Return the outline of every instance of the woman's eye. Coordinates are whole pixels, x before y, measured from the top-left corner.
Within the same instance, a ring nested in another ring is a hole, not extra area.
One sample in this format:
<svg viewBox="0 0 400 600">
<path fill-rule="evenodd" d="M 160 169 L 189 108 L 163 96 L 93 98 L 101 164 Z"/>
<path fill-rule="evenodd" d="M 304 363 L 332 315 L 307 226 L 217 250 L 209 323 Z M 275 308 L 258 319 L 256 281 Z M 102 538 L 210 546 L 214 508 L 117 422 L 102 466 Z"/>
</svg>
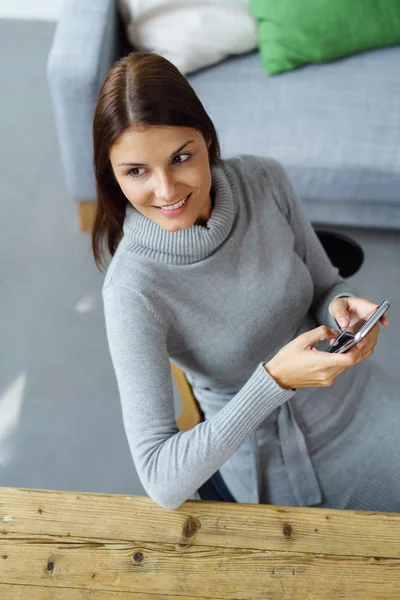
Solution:
<svg viewBox="0 0 400 600">
<path fill-rule="evenodd" d="M 173 159 L 174 164 L 180 164 L 190 159 L 191 155 L 190 153 L 181 153 L 183 154 L 176 155 Z M 131 169 L 130 169 L 128 173 L 128 175 L 134 178 L 138 178 L 142 175 L 140 172 L 143 168 L 139 167 L 135 167 Z M 179 162 L 174 162 L 175 160 L 176 159 L 181 157 L 187 157 L 183 160 L 179 160 Z"/>
<path fill-rule="evenodd" d="M 137 172 L 142 168 L 136 167 L 129 170 L 128 175 L 132 176 L 132 177 L 136 178 L 140 176 Z"/>
<path fill-rule="evenodd" d="M 177 158 L 184 156 L 189 157 L 183 161 L 179 161 L 182 162 L 186 162 L 186 160 L 189 160 L 187 159 L 191 157 L 190 153 L 184 153 L 177 155 L 174 157 L 174 161 L 176 157 Z"/>
</svg>

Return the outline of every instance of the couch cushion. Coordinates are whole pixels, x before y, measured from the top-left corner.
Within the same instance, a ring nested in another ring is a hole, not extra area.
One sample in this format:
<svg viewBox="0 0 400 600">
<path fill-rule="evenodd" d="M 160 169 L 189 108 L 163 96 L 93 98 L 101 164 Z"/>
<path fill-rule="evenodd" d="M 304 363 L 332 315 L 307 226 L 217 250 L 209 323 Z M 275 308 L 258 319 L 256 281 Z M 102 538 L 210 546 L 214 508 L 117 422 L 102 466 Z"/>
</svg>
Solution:
<svg viewBox="0 0 400 600">
<path fill-rule="evenodd" d="M 239 57 L 231 58 L 216 66 L 204 70 L 187 77 L 218 130 L 223 157 L 248 153 L 275 157 L 284 165 L 300 197 L 305 200 L 324 202 L 375 202 L 400 203 L 400 47 L 391 47 L 358 54 L 330 64 L 310 65 L 301 69 L 269 77 L 264 71 L 259 53 L 255 52 Z"/>
<path fill-rule="evenodd" d="M 207 2 L 186 2 L 166 0 L 117 0 L 126 28 L 126 34 L 131 43 L 137 50 L 154 52 L 163 56 L 171 62 L 184 74 L 218 63 L 230 55 L 240 54 L 254 50 L 257 46 L 257 23 L 251 15 L 246 0 L 207 0 Z"/>
<path fill-rule="evenodd" d="M 398 44 L 400 43 L 400 2 L 390 0 L 250 0 L 249 6 L 259 25 L 258 34 L 260 49 L 266 71 L 271 74 L 289 70 L 307 63 L 323 62 L 340 58 L 359 51 Z"/>
</svg>

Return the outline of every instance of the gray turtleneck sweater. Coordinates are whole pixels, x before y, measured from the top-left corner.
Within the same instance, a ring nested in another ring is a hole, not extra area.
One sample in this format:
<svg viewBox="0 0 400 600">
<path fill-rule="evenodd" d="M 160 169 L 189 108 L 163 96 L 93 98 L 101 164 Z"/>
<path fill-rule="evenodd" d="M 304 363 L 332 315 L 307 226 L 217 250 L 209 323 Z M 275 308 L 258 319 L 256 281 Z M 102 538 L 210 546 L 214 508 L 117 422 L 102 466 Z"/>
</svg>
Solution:
<svg viewBox="0 0 400 600">
<path fill-rule="evenodd" d="M 272 469 L 272 454 L 282 455 L 295 502 L 299 505 L 318 505 L 322 501 L 320 488 L 309 456 L 344 428 L 355 412 L 366 378 L 367 361 L 348 369 L 328 388 L 303 388 L 296 391 L 281 388 L 262 366 L 285 345 L 303 332 L 322 324 L 337 327 L 327 311 L 332 298 L 344 295 L 359 295 L 339 275 L 326 256 L 282 167 L 274 159 L 243 155 L 225 160 L 224 167 L 212 167 L 212 182 L 215 204 L 207 226 L 194 225 L 186 230 L 168 232 L 128 205 L 124 226 L 124 235 L 108 268 L 103 288 L 106 327 L 110 351 L 120 393 L 125 431 L 137 472 L 148 495 L 165 508 L 178 508 L 218 469 L 238 502 L 270 502 L 279 496 L 267 491 Z M 175 418 L 170 359 L 184 370 L 205 415 L 205 421 L 186 432 L 179 432 Z"/>
</svg>

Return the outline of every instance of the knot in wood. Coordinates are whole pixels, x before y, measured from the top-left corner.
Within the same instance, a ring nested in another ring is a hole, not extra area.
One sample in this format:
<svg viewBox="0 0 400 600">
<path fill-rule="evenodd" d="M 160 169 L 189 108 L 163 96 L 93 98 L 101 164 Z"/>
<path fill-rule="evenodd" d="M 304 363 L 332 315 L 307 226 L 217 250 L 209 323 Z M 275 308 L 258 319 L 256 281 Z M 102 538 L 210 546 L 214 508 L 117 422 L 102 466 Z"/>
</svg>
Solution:
<svg viewBox="0 0 400 600">
<path fill-rule="evenodd" d="M 292 527 L 288 524 L 284 524 L 283 527 L 283 533 L 285 537 L 286 538 L 290 538 L 292 534 Z"/>
<path fill-rule="evenodd" d="M 135 562 L 140 563 L 143 561 L 144 557 L 142 553 L 140 552 L 136 552 L 133 557 Z"/>
<path fill-rule="evenodd" d="M 54 562 L 50 561 L 49 561 L 47 565 L 47 571 L 49 571 L 49 572 L 54 570 Z"/>
<path fill-rule="evenodd" d="M 200 529 L 201 525 L 200 521 L 195 517 L 189 517 L 185 523 L 183 527 L 183 529 L 182 533 L 183 537 L 188 538 L 193 537 L 197 532 Z"/>
</svg>

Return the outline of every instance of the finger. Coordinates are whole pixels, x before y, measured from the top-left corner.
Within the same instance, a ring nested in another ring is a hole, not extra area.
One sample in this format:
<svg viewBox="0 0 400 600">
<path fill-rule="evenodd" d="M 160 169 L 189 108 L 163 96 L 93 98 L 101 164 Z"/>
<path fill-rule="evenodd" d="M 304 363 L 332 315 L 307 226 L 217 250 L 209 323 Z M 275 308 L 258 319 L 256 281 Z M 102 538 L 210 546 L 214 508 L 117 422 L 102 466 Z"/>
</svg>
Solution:
<svg viewBox="0 0 400 600">
<path fill-rule="evenodd" d="M 356 346 L 360 351 L 360 355 L 358 359 L 357 358 L 357 363 L 372 355 L 376 345 L 379 333 L 380 328 L 378 322 L 370 331 L 367 336 L 364 337 Z"/>
<path fill-rule="evenodd" d="M 348 297 L 340 297 L 331 301 L 328 309 L 330 314 L 334 319 L 340 330 L 345 329 L 349 325 L 350 321 L 350 315 L 348 309 Z"/>
<path fill-rule="evenodd" d="M 329 341 L 331 345 L 336 341 L 341 332 L 338 330 L 332 329 L 332 333 L 336 334 L 335 335 L 335 337 L 331 338 Z"/>
<path fill-rule="evenodd" d="M 359 363 L 363 361 L 371 356 L 373 352 L 371 351 L 363 351 L 365 352 L 361 352 L 357 360 L 356 359 L 356 363 Z"/>
<path fill-rule="evenodd" d="M 379 333 L 380 329 L 380 324 L 378 321 L 371 329 L 367 334 L 366 338 L 367 337 L 373 336 L 377 337 Z"/>
<path fill-rule="evenodd" d="M 379 331 L 372 333 L 372 329 L 370 333 L 366 338 L 364 338 L 365 345 L 361 347 L 363 354 L 372 353 L 374 350 L 377 343 L 377 342 Z"/>
<path fill-rule="evenodd" d="M 321 326 L 314 329 L 306 332 L 300 335 L 296 340 L 304 349 L 308 348 L 316 343 L 320 341 L 327 340 L 331 338 L 334 334 L 330 327 L 325 326 Z"/>
<path fill-rule="evenodd" d="M 362 341 L 364 341 L 366 345 L 374 347 L 376 345 L 380 330 L 380 326 L 377 322 L 373 327 L 363 339 Z M 360 346 L 363 347 L 365 346 Z"/>
<path fill-rule="evenodd" d="M 350 316 L 347 310 L 346 306 L 340 305 L 339 305 L 338 309 L 336 309 L 333 315 L 333 317 L 336 323 L 341 331 L 347 327 L 350 323 Z"/>
<path fill-rule="evenodd" d="M 336 366 L 344 370 L 350 366 L 355 364 L 361 354 L 361 350 L 355 345 L 345 352 L 332 354 L 327 353 L 327 356 L 335 357 Z"/>
<path fill-rule="evenodd" d="M 383 315 L 379 321 L 382 325 L 387 327 L 389 324 L 389 319 L 387 315 Z"/>
<path fill-rule="evenodd" d="M 363 338 L 361 341 L 356 344 L 357 349 L 362 350 L 370 343 L 366 338 Z"/>
<path fill-rule="evenodd" d="M 361 352 L 365 352 L 369 348 L 374 347 L 376 342 L 373 337 L 364 337 L 361 341 L 356 344 L 355 348 Z"/>
<path fill-rule="evenodd" d="M 363 298 L 358 298 L 352 297 L 347 299 L 350 310 L 355 312 L 359 318 L 365 318 L 371 314 L 379 305 L 368 300 Z"/>
<path fill-rule="evenodd" d="M 366 348 L 362 348 L 359 352 L 359 355 L 355 357 L 356 359 L 356 363 L 358 363 L 365 359 L 365 358 L 367 355 L 371 355 L 373 351 L 373 348 L 365 347 Z"/>
</svg>

